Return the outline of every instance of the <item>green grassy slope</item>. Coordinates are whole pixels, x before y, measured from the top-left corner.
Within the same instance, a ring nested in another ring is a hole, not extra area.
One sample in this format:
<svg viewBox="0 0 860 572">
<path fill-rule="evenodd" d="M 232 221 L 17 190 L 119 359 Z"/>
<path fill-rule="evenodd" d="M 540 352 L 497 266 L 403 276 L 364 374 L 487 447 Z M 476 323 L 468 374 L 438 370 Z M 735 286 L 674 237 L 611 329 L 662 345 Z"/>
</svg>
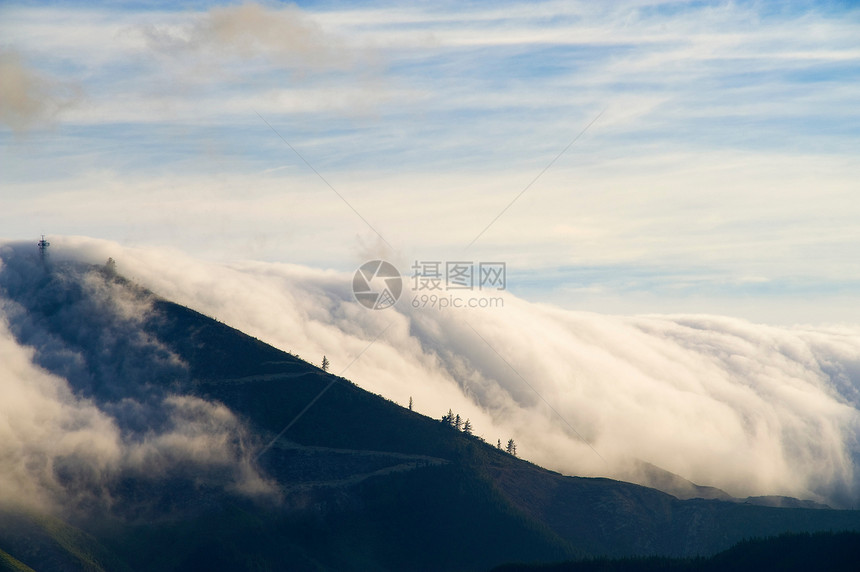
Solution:
<svg viewBox="0 0 860 572">
<path fill-rule="evenodd" d="M 0 548 L 0 572 L 34 572 L 33 569 L 27 566 L 2 550 Z"/>
<path fill-rule="evenodd" d="M 29 511 L 13 510 L 0 511 L 0 550 L 24 565 L 39 570 L 63 570 L 89 572 L 125 571 L 130 569 L 123 559 L 108 550 L 92 535 L 56 517 Z"/>
</svg>

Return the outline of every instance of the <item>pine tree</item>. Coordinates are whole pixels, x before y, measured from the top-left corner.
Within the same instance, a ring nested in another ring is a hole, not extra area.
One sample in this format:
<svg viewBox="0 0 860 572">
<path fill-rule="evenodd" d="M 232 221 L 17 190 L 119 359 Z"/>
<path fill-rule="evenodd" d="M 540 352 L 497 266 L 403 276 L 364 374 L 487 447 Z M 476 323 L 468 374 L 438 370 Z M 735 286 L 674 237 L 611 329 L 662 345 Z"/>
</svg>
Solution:
<svg viewBox="0 0 860 572">
<path fill-rule="evenodd" d="M 413 409 L 413 399 L 410 395 L 409 399 L 409 403 L 408 407 L 411 412 Z"/>
<path fill-rule="evenodd" d="M 469 419 L 466 419 L 462 429 L 465 434 L 470 435 L 472 434 L 472 426 Z"/>
<path fill-rule="evenodd" d="M 513 439 L 514 438 L 510 438 L 507 444 L 506 451 L 510 454 L 514 456 L 518 455 L 517 454 L 516 449 L 516 445 Z"/>
<path fill-rule="evenodd" d="M 454 421 L 454 426 L 458 431 L 461 430 L 462 423 L 461 418 L 459 414 L 457 414 Z"/>
<path fill-rule="evenodd" d="M 499 438 L 497 441 L 497 447 L 498 449 L 502 449 L 501 442 Z"/>
<path fill-rule="evenodd" d="M 444 416 L 442 417 L 442 421 L 448 425 L 452 427 L 454 426 L 454 415 L 451 409 L 449 409 L 448 413 Z"/>
<path fill-rule="evenodd" d="M 326 372 L 328 371 L 330 364 L 330 362 L 325 355 L 324 355 L 321 366 L 322 370 Z"/>
</svg>

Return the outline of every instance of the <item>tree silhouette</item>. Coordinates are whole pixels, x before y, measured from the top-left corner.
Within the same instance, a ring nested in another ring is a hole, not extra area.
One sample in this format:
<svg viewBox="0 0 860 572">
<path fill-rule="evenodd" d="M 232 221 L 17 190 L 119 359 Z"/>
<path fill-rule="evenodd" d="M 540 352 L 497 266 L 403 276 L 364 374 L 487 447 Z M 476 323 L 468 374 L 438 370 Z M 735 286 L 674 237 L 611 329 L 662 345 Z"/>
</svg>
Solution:
<svg viewBox="0 0 860 572">
<path fill-rule="evenodd" d="M 513 438 L 510 438 L 508 442 L 507 443 L 506 452 L 514 456 L 518 455 L 517 454 L 516 446 L 515 442 Z"/>
<path fill-rule="evenodd" d="M 442 417 L 442 421 L 448 425 L 452 427 L 454 426 L 454 415 L 451 409 L 449 409 L 448 413 Z"/>
<path fill-rule="evenodd" d="M 499 438 L 497 441 L 497 447 L 498 449 L 502 449 L 501 442 Z"/>
<path fill-rule="evenodd" d="M 322 370 L 326 372 L 328 371 L 330 364 L 330 362 L 325 355 L 324 355 L 321 366 Z"/>
<path fill-rule="evenodd" d="M 409 399 L 409 403 L 408 407 L 410 411 L 413 410 L 413 399 L 410 395 Z"/>
<path fill-rule="evenodd" d="M 470 435 L 472 434 L 472 426 L 469 419 L 466 419 L 462 429 L 465 434 Z"/>
<path fill-rule="evenodd" d="M 461 430 L 462 422 L 461 418 L 459 414 L 457 414 L 454 420 L 454 425 L 455 429 L 460 430 Z"/>
</svg>

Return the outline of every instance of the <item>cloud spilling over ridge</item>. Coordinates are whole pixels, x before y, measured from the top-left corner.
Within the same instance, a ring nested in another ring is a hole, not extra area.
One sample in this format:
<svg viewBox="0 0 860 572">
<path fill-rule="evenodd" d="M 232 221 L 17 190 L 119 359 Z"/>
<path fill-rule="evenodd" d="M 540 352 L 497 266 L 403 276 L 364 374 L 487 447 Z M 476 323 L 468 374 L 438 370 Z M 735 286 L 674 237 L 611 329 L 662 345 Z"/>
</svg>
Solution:
<svg viewBox="0 0 860 572">
<path fill-rule="evenodd" d="M 444 312 L 411 308 L 408 288 L 395 309 L 370 312 L 352 300 L 350 275 L 292 265 L 254 262 L 227 265 L 200 262 L 176 252 L 121 248 L 115 244 L 80 238 L 55 239 L 55 254 L 96 261 L 112 256 L 118 260 L 118 270 L 165 297 L 194 308 L 314 363 L 328 355 L 334 373 L 344 375 L 367 389 L 404 404 L 412 397 L 417 411 L 438 418 L 450 408 L 471 420 L 476 432 L 490 442 L 515 437 L 521 456 L 568 474 L 626 476 L 632 457 L 650 462 L 701 484 L 720 487 L 736 496 L 780 494 L 824 501 L 836 506 L 851 506 L 858 501 L 860 449 L 860 327 L 854 325 L 775 327 L 720 316 L 615 316 L 563 310 L 506 296 L 504 308 Z"/>
<path fill-rule="evenodd" d="M 253 495 L 272 493 L 271 485 L 255 472 L 241 439 L 246 437 L 238 419 L 223 406 L 188 396 L 166 396 L 162 403 L 168 417 L 160 431 L 133 433 L 122 431 L 116 415 L 98 407 L 93 401 L 73 395 L 66 380 L 50 374 L 32 363 L 32 351 L 17 344 L 5 324 L 0 324 L 0 430 L 0 506 L 19 505 L 46 510 L 72 510 L 79 506 L 108 508 L 118 499 L 113 488 L 122 478 L 152 481 L 168 477 L 193 477 L 197 483 Z M 133 403 L 125 402 L 124 408 L 135 407 Z"/>
<path fill-rule="evenodd" d="M 48 510 L 74 510 L 80 506 L 108 510 L 117 505 L 126 515 L 146 510 L 157 495 L 142 505 L 122 495 L 132 481 L 142 486 L 168 477 L 198 486 L 252 495 L 274 494 L 274 488 L 252 468 L 253 443 L 241 421 L 223 405 L 191 396 L 174 394 L 154 382 L 186 376 L 184 364 L 159 345 L 141 334 L 140 325 L 149 312 L 149 300 L 112 287 L 96 271 L 69 264 L 54 273 L 45 272 L 38 258 L 22 246 L 0 246 L 0 459 L 0 505 L 23 505 Z"/>
</svg>

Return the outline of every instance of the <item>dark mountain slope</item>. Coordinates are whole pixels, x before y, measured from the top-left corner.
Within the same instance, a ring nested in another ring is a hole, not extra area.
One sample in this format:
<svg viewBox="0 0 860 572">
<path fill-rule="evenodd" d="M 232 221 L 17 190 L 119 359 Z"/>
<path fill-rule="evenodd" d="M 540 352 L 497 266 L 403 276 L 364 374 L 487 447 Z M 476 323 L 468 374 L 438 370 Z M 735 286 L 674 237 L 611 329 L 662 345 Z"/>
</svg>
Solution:
<svg viewBox="0 0 860 572">
<path fill-rule="evenodd" d="M 674 559 L 656 557 L 612 560 L 603 559 L 540 565 L 509 564 L 494 568 L 492 572 L 650 572 L 665 571 L 688 572 L 714 572 L 728 570 L 735 572 L 809 572 L 855 572 L 860 561 L 860 533 L 843 533 L 789 534 L 763 539 L 746 540 L 710 558 Z"/>
<path fill-rule="evenodd" d="M 64 545 L 69 559 L 92 539 L 105 560 L 115 559 L 135 570 L 476 570 L 511 561 L 554 561 L 586 555 L 710 555 L 746 537 L 793 531 L 860 529 L 860 512 L 773 508 L 718 501 L 683 501 L 656 490 L 612 480 L 565 477 L 511 456 L 479 440 L 400 406 L 194 311 L 159 298 L 102 268 L 68 263 L 49 266 L 6 254 L 0 276 L 11 330 L 20 343 L 34 347 L 36 363 L 67 380 L 77 395 L 89 397 L 116 420 L 129 447 L 158 440 L 158 435 L 187 438 L 189 433 L 175 433 L 177 421 L 168 410 L 174 396 L 185 396 L 197 410 L 228 418 L 216 405 L 223 404 L 242 424 L 231 433 L 237 453 L 232 463 L 208 464 L 169 456 L 156 458 L 169 465 L 159 472 L 119 469 L 94 488 L 109 496 L 111 503 L 66 506 L 62 517 L 86 535 Z M 48 561 L 10 538 L 7 529 L 0 537 L 0 549 L 37 570 Z M 237 485 L 237 476 L 256 469 L 270 484 L 253 493 Z M 31 515 L 34 537 L 56 538 L 56 532 Z M 268 451 L 262 447 L 318 398 Z M 192 428 L 201 426 L 195 417 L 181 420 Z M 60 479 L 69 487 L 78 481 Z"/>
<path fill-rule="evenodd" d="M 57 570 L 98 572 L 103 571 L 124 571 L 130 569 L 122 560 L 108 550 L 94 537 L 56 518 L 44 514 L 40 515 L 14 510 L 0 511 L 0 570 L 3 570 L 4 554 L 6 555 L 5 564 L 9 570 L 27 570 L 31 568 L 19 568 L 29 562 L 39 570 Z"/>
<path fill-rule="evenodd" d="M 163 300 L 153 303 L 154 314 L 144 325 L 144 330 L 182 358 L 188 367 L 191 393 L 223 402 L 265 433 L 277 434 L 332 382 L 325 394 L 286 434 L 285 438 L 304 444 L 346 449 L 372 450 L 447 457 L 460 455 L 466 446 L 476 446 L 476 441 L 451 431 L 440 423 L 396 405 L 382 397 L 364 391 L 346 379 L 324 372 L 319 368 L 194 311 Z"/>
<path fill-rule="evenodd" d="M 0 549 L 0 572 L 34 572 L 33 569 L 25 565 L 5 552 Z"/>
<path fill-rule="evenodd" d="M 575 548 L 589 554 L 632 556 L 647 554 L 684 556 L 712 554 L 746 538 L 756 536 L 773 536 L 781 533 L 823 530 L 858 530 L 858 511 L 840 511 L 824 509 L 766 507 L 745 503 L 700 499 L 681 500 L 653 489 L 607 479 L 564 477 L 547 471 L 525 470 L 508 466 L 491 467 L 492 480 L 513 504 L 535 519 L 545 523 L 560 536 L 569 540 Z"/>
</svg>

